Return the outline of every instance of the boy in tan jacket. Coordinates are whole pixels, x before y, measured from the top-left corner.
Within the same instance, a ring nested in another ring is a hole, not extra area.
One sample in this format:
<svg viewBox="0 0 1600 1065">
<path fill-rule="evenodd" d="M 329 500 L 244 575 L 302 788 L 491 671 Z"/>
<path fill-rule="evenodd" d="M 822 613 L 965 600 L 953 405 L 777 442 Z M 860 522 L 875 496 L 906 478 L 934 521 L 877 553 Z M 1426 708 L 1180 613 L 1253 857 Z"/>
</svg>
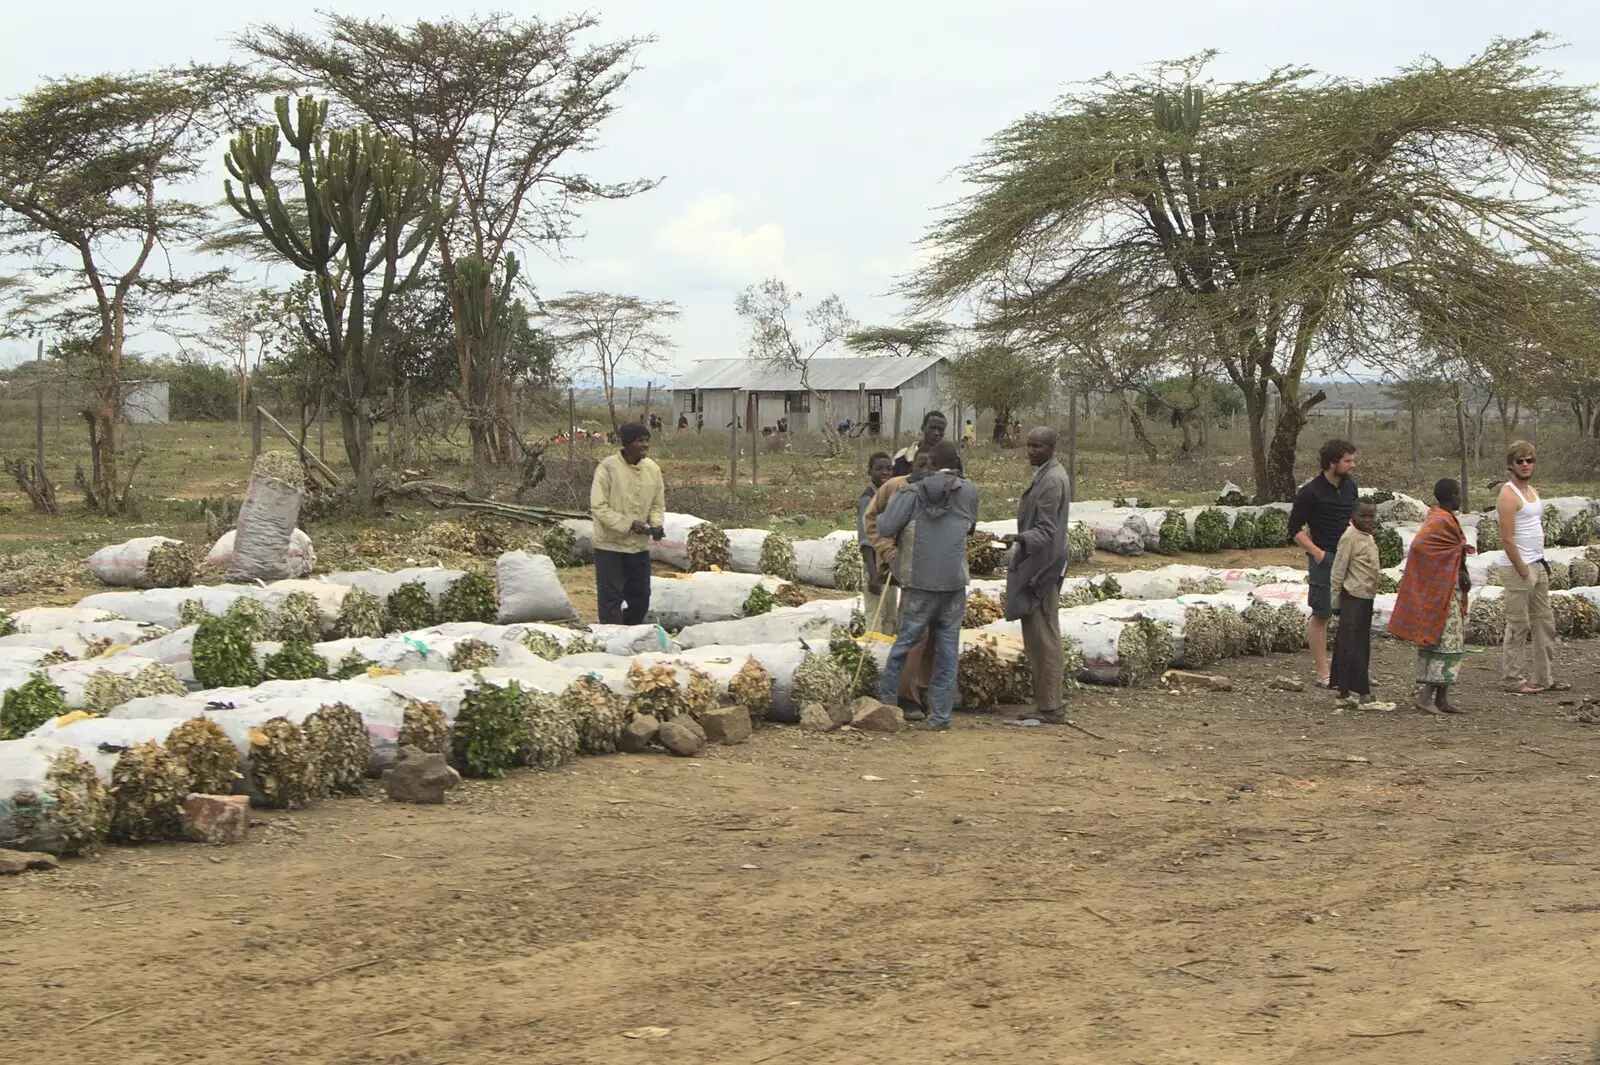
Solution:
<svg viewBox="0 0 1600 1065">
<path fill-rule="evenodd" d="M 1371 629 L 1380 573 L 1380 556 L 1373 534 L 1377 510 L 1372 503 L 1362 502 L 1356 505 L 1350 524 L 1339 540 L 1330 577 L 1330 589 L 1338 619 L 1329 685 L 1339 691 L 1340 705 L 1357 705 L 1371 702 L 1370 665 Z"/>
</svg>

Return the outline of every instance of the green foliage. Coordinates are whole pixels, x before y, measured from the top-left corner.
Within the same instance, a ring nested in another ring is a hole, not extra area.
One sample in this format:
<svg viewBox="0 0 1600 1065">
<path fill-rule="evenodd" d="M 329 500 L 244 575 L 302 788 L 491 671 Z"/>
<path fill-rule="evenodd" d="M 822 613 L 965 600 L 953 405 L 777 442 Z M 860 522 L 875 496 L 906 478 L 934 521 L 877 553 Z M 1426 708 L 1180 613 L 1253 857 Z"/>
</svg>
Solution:
<svg viewBox="0 0 1600 1065">
<path fill-rule="evenodd" d="M 836 626 L 831 630 L 829 642 L 829 655 L 847 677 L 854 679 L 853 694 L 857 696 L 875 696 L 881 679 L 881 669 L 875 657 L 851 636 L 850 632 L 842 626 Z"/>
<path fill-rule="evenodd" d="M 792 539 L 778 532 L 770 532 L 763 542 L 758 565 L 763 574 L 777 577 L 786 581 L 793 581 L 797 573 L 797 560 Z"/>
<path fill-rule="evenodd" d="M 537 630 L 529 629 L 523 637 L 523 644 L 526 649 L 538 656 L 546 660 L 552 661 L 563 656 L 564 650 L 560 642 L 554 637 L 547 633 Z"/>
<path fill-rule="evenodd" d="M 1069 528 L 1068 537 L 1070 564 L 1079 565 L 1092 561 L 1097 545 L 1093 529 L 1090 525 L 1081 522 Z"/>
<path fill-rule="evenodd" d="M 1263 508 L 1258 524 L 1258 546 L 1265 548 L 1287 547 L 1289 543 L 1287 513 L 1277 508 Z"/>
<path fill-rule="evenodd" d="M 362 676 L 376 663 L 357 652 L 352 650 L 341 658 L 333 674 L 333 679 L 346 680 Z"/>
<path fill-rule="evenodd" d="M 1403 546 L 1401 538 L 1394 526 L 1380 523 L 1374 527 L 1374 537 L 1379 553 L 1379 563 L 1381 568 L 1391 568 L 1399 565 L 1403 558 Z"/>
<path fill-rule="evenodd" d="M 240 596 L 231 603 L 222 616 L 227 618 L 237 624 L 244 635 L 252 642 L 267 639 L 273 627 L 272 620 L 266 608 L 259 600 L 246 596 Z"/>
<path fill-rule="evenodd" d="M 492 778 L 502 777 L 516 762 L 519 753 L 528 747 L 527 721 L 524 709 L 524 692 L 515 680 L 501 688 L 480 679 L 478 685 L 466 693 L 457 716 L 451 742 L 452 756 L 467 775 Z"/>
<path fill-rule="evenodd" d="M 1114 574 L 1106 574 L 1093 584 L 1097 598 L 1101 601 L 1119 599 L 1122 595 L 1122 587 Z"/>
<path fill-rule="evenodd" d="M 237 618 L 206 618 L 199 624 L 192 643 L 192 665 L 197 680 L 203 688 L 216 688 L 254 686 L 261 678 L 261 670 L 254 653 L 251 639 Z"/>
<path fill-rule="evenodd" d="M 384 635 L 384 603 L 377 595 L 363 589 L 351 587 L 347 592 L 340 605 L 335 624 L 335 632 L 339 638 L 376 637 Z"/>
<path fill-rule="evenodd" d="M 1160 554 L 1170 556 L 1177 555 L 1186 548 L 1188 539 L 1187 528 L 1183 514 L 1178 510 L 1168 510 L 1159 531 L 1159 544 L 1157 549 Z"/>
<path fill-rule="evenodd" d="M 36 671 L 21 685 L 6 692 L 0 706 L 0 740 L 17 739 L 48 721 L 68 712 L 62 690 L 50 681 L 45 673 Z"/>
<path fill-rule="evenodd" d="M 576 536 L 569 527 L 561 524 L 557 524 L 544 531 L 541 548 L 557 568 L 569 568 L 582 564 L 577 552 Z"/>
<path fill-rule="evenodd" d="M 400 585 L 389 594 L 386 603 L 386 629 L 391 632 L 409 632 L 429 628 L 438 623 L 438 614 L 433 601 L 426 588 L 420 581 L 412 581 Z"/>
<path fill-rule="evenodd" d="M 439 614 L 443 622 L 475 622 L 494 623 L 498 608 L 495 578 L 487 569 L 472 569 L 451 584 L 441 598 Z"/>
<path fill-rule="evenodd" d="M 323 620 L 318 600 L 310 592 L 296 591 L 290 593 L 281 600 L 274 611 L 270 631 L 272 638 L 282 643 L 313 643 L 321 640 L 323 633 Z"/>
<path fill-rule="evenodd" d="M 453 647 L 449 657 L 449 664 L 452 671 L 465 672 L 473 672 L 495 666 L 498 662 L 498 649 L 485 641 L 477 638 L 470 638 L 460 641 Z"/>
<path fill-rule="evenodd" d="M 205 619 L 213 616 L 199 599 L 187 599 L 180 603 L 179 612 L 179 620 L 180 628 L 198 624 Z"/>
<path fill-rule="evenodd" d="M 19 628 L 13 616 L 6 610 L 0 606 L 0 637 L 14 635 L 19 632 Z"/>
<path fill-rule="evenodd" d="M 816 703 L 830 709 L 842 706 L 850 699 L 852 687 L 851 678 L 832 657 L 807 651 L 792 677 L 792 687 L 795 704 L 799 706 Z"/>
<path fill-rule="evenodd" d="M 300 680 L 327 677 L 327 663 L 309 642 L 294 641 L 286 643 L 277 651 L 267 656 L 263 663 L 263 672 L 267 680 Z"/>
<path fill-rule="evenodd" d="M 1228 546 L 1239 549 L 1247 549 L 1260 546 L 1260 530 L 1257 518 L 1248 512 L 1241 512 L 1236 515 L 1235 521 L 1228 538 Z"/>
<path fill-rule="evenodd" d="M 751 591 L 743 605 L 744 616 L 751 617 L 762 615 L 771 611 L 777 603 L 776 595 L 765 586 L 757 584 Z"/>
<path fill-rule="evenodd" d="M 1229 528 L 1226 513 L 1215 507 L 1209 507 L 1196 516 L 1194 528 L 1194 550 L 1203 553 L 1214 553 L 1220 551 L 1228 540 Z"/>
<path fill-rule="evenodd" d="M 967 536 L 967 562 L 970 576 L 978 578 L 991 577 L 1004 563 L 1005 555 L 1003 550 L 995 546 L 995 539 L 992 535 L 979 531 Z"/>
<path fill-rule="evenodd" d="M 152 586 L 161 588 L 184 587 L 192 585 L 195 577 L 196 561 L 193 549 L 182 543 L 163 543 L 152 548 L 147 557 L 145 572 L 146 578 Z"/>
<path fill-rule="evenodd" d="M 690 530 L 685 542 L 691 571 L 728 570 L 731 566 L 731 550 L 727 535 L 719 526 L 711 522 L 704 522 Z"/>
</svg>

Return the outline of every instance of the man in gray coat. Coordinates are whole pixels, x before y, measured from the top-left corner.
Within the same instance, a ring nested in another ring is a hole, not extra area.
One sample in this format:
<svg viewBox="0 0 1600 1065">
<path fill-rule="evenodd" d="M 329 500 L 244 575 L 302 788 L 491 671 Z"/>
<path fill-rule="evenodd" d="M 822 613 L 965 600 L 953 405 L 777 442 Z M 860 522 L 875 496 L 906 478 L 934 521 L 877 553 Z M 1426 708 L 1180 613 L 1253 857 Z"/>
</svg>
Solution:
<svg viewBox="0 0 1600 1065">
<path fill-rule="evenodd" d="M 1062 696 L 1064 662 L 1059 619 L 1061 585 L 1069 558 L 1067 531 L 1071 492 L 1069 477 L 1054 456 L 1058 437 L 1054 430 L 1043 427 L 1032 429 L 1027 439 L 1027 456 L 1036 473 L 1019 501 L 1018 532 L 1002 538 L 1011 546 L 1004 609 L 1007 620 L 1021 620 L 1025 655 L 1031 667 L 1035 704 L 1034 718 L 1049 725 L 1067 723 Z"/>
<path fill-rule="evenodd" d="M 897 702 L 900 677 L 908 656 L 925 631 L 931 631 L 936 662 L 929 689 L 926 728 L 942 732 L 950 727 L 968 579 L 966 539 L 977 521 L 979 490 L 955 468 L 959 456 L 953 442 L 941 439 L 931 450 L 933 472 L 911 479 L 877 518 L 877 533 L 898 543 L 891 570 L 902 590 L 899 631 L 882 674 L 879 699 L 890 704 Z"/>
</svg>

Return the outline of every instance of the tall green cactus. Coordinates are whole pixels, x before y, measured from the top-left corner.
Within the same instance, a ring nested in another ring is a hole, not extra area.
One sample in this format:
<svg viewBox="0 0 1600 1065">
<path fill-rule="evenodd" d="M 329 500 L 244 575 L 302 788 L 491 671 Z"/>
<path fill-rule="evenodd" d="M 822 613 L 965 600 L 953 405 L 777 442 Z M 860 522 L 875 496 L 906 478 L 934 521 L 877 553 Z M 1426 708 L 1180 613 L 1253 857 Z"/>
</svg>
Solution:
<svg viewBox="0 0 1600 1065">
<path fill-rule="evenodd" d="M 470 396 L 490 400 L 503 382 L 493 380 L 496 370 L 503 370 L 513 303 L 510 293 L 521 266 L 512 252 L 505 253 L 502 276 L 496 285 L 489 263 L 476 256 L 455 260 L 452 284 L 462 338 L 461 369 L 469 399 L 468 420 L 474 447 L 474 477 L 483 477 L 494 458 L 486 453 L 496 440 L 494 405 L 471 402 Z"/>
<path fill-rule="evenodd" d="M 371 340 L 386 327 L 390 299 L 414 283 L 451 208 L 441 204 L 438 189 L 425 167 L 407 152 L 399 140 L 362 126 L 353 130 L 327 130 L 328 102 L 300 96 L 292 112 L 288 96 L 275 100 L 277 124 L 240 132 L 231 142 L 224 161 L 231 179 L 224 182 L 227 201 L 240 216 L 254 224 L 279 256 L 315 279 L 325 334 L 318 339 L 337 377 L 346 452 L 356 473 L 358 499 L 370 506 L 377 455 L 372 441 L 374 406 L 370 385 L 378 375 L 382 347 Z M 297 168 L 299 197 L 286 204 L 279 178 L 280 166 Z M 376 288 L 369 310 L 367 286 Z M 289 161 L 282 158 L 285 140 L 290 148 Z"/>
</svg>

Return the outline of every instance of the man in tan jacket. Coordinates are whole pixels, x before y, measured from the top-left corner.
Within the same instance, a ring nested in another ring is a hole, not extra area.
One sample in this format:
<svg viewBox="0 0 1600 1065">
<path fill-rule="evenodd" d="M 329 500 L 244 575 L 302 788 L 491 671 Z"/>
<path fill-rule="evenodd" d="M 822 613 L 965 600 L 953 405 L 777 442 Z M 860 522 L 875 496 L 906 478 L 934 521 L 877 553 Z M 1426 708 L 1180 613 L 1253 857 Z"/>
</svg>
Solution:
<svg viewBox="0 0 1600 1065">
<path fill-rule="evenodd" d="M 862 513 L 862 526 L 868 541 L 876 554 L 880 582 L 886 582 L 898 549 L 897 540 L 878 535 L 877 520 L 894 496 L 909 484 L 911 476 L 925 475 L 931 469 L 930 450 L 923 449 L 914 456 L 911 474 L 893 477 L 882 484 Z M 922 720 L 935 663 L 929 632 L 925 633 L 909 654 L 899 685 L 899 701 L 908 721 Z M 876 632 L 891 637 L 898 635 L 899 617 L 897 609 L 892 617 L 877 618 Z M 890 599 L 886 591 L 883 601 L 886 606 Z M 872 625 L 875 619 L 868 617 L 868 624 Z"/>
<path fill-rule="evenodd" d="M 605 624 L 642 624 L 649 609 L 651 587 L 650 540 L 662 538 L 665 513 L 664 482 L 659 466 L 648 457 L 651 435 L 642 423 L 626 423 L 620 429 L 621 450 L 599 462 L 590 490 L 599 621 Z"/>
</svg>

